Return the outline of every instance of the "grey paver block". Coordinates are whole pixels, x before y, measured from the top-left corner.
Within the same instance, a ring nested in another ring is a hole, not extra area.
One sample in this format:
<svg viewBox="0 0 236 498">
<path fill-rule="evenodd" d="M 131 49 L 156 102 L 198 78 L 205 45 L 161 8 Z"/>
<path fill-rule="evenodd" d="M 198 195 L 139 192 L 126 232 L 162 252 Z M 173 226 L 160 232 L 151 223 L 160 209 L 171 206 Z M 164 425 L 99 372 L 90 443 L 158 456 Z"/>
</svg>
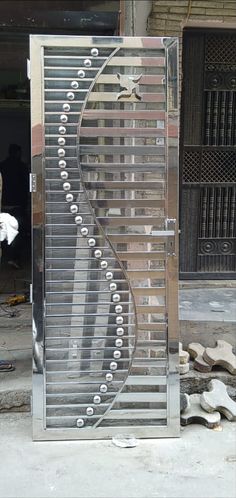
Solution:
<svg viewBox="0 0 236 498">
<path fill-rule="evenodd" d="M 180 393 L 180 413 L 184 412 L 186 410 L 190 407 L 189 395 L 185 393 Z"/>
<path fill-rule="evenodd" d="M 183 351 L 183 346 L 181 342 L 179 342 L 179 363 L 181 364 L 185 364 L 189 362 L 190 356 L 188 352 L 184 350 Z"/>
<path fill-rule="evenodd" d="M 179 363 L 179 374 L 182 375 L 188 373 L 190 368 L 189 363 L 183 364 Z"/>
<path fill-rule="evenodd" d="M 198 423 L 203 425 L 209 428 L 214 428 L 219 427 L 221 418 L 220 412 L 216 411 L 212 412 L 214 413 L 209 413 L 204 410 L 203 409 L 200 404 L 200 394 L 193 394 L 189 396 L 190 405 L 181 415 L 181 425 L 188 425 L 192 423 Z"/>
<path fill-rule="evenodd" d="M 222 413 L 226 416 L 228 420 L 236 420 L 236 402 L 232 400 L 228 394 L 227 390 L 227 386 L 222 382 L 217 379 L 212 379 L 208 386 L 209 392 L 206 391 L 202 393 L 200 399 L 200 403 L 203 409 L 210 413 L 214 412 L 216 410 Z"/>
<path fill-rule="evenodd" d="M 223 340 L 216 340 L 216 348 L 206 348 L 203 354 L 203 359 L 212 366 L 215 365 L 219 365 L 223 367 L 228 370 L 231 374 L 236 375 L 236 355 L 233 354 L 232 349 L 232 345 L 227 342 Z"/>
<path fill-rule="evenodd" d="M 203 358 L 203 356 L 205 349 L 200 343 L 190 343 L 188 347 L 188 352 L 189 350 L 190 356 L 194 359 L 193 368 L 201 372 L 210 372 L 212 368 L 212 366 L 206 362 Z"/>
</svg>

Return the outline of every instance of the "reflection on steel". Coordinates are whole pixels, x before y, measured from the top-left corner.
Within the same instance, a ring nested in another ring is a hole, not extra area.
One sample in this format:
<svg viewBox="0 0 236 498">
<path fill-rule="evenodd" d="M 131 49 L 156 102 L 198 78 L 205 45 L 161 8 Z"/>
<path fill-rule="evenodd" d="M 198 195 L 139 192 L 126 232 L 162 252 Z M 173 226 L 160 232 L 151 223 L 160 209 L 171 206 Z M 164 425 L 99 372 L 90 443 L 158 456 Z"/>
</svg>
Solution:
<svg viewBox="0 0 236 498">
<path fill-rule="evenodd" d="M 32 127 L 44 124 L 44 150 L 41 156 L 33 156 L 33 172 L 38 176 L 38 189 L 33 195 L 33 209 L 35 249 L 44 260 L 44 272 L 36 263 L 34 269 L 34 345 L 35 367 L 33 397 L 34 439 L 81 439 L 110 437 L 120 431 L 131 430 L 140 437 L 177 436 L 179 431 L 178 352 L 178 275 L 177 214 L 178 116 L 173 106 L 178 76 L 172 73 L 177 66 L 177 44 L 175 39 L 133 38 L 48 37 L 31 36 L 32 85 Z M 42 90 L 39 98 L 39 82 Z"/>
</svg>

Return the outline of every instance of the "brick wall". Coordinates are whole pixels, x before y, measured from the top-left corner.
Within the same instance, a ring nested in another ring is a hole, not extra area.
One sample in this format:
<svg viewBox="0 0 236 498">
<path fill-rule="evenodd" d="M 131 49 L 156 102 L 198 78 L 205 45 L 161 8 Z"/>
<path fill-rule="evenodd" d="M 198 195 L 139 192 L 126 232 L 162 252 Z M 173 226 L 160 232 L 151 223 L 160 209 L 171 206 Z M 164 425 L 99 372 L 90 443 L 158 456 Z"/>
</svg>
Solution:
<svg viewBox="0 0 236 498">
<path fill-rule="evenodd" d="M 148 32 L 149 36 L 178 36 L 180 43 L 180 68 L 181 66 L 182 36 L 183 28 L 190 26 L 202 27 L 227 27 L 227 26 L 236 28 L 236 0 L 226 0 L 222 1 L 210 0 L 153 0 L 152 9 L 148 21 Z"/>
</svg>

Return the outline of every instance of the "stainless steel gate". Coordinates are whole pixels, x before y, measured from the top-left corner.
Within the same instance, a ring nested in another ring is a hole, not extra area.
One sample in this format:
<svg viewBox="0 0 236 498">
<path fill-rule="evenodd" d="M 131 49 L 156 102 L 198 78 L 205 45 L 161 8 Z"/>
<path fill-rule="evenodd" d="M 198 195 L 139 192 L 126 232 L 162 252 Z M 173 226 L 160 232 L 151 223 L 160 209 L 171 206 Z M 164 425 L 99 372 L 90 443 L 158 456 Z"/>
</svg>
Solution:
<svg viewBox="0 0 236 498">
<path fill-rule="evenodd" d="M 32 143 L 33 239 L 34 250 L 33 321 L 34 364 L 33 387 L 34 439 L 78 439 L 110 437 L 118 433 L 132 432 L 139 437 L 178 436 L 179 429 L 178 352 L 178 306 L 177 181 L 178 147 L 177 41 L 171 38 L 147 38 L 31 36 Z"/>
</svg>

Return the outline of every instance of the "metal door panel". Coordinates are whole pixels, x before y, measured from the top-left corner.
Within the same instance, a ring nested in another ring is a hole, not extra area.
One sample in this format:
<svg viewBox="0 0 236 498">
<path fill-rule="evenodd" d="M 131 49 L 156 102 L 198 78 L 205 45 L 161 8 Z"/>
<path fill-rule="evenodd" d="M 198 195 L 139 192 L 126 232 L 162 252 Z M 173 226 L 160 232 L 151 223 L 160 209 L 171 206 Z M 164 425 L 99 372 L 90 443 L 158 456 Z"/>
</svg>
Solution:
<svg viewBox="0 0 236 498">
<path fill-rule="evenodd" d="M 177 67 L 177 41 L 171 38 L 67 37 L 31 36 L 32 153 L 33 173 L 37 182 L 33 197 L 33 242 L 34 246 L 33 327 L 34 350 L 33 403 L 34 439 L 83 439 L 111 437 L 119 432 L 133 432 L 139 437 L 177 436 L 179 432 L 178 342 L 178 304 L 177 181 L 178 152 Z"/>
</svg>

